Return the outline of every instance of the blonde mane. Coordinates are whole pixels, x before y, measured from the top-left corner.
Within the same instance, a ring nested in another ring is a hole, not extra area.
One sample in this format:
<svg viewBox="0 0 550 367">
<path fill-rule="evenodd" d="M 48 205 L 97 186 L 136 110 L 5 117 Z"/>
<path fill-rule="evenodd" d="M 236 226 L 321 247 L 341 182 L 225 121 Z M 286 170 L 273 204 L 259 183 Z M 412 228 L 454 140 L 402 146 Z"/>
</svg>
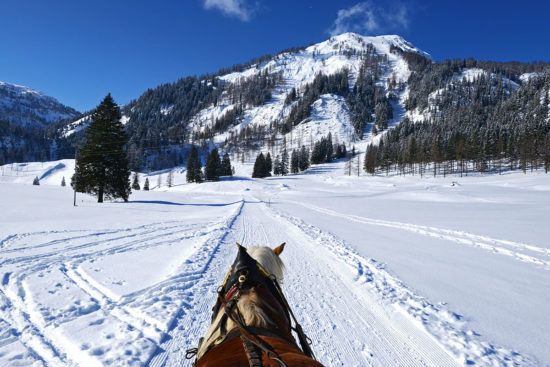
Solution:
<svg viewBox="0 0 550 367">
<path fill-rule="evenodd" d="M 283 274 L 284 269 L 284 265 L 282 261 L 279 256 L 275 254 L 271 248 L 264 246 L 254 246 L 247 249 L 248 254 L 254 259 L 270 274 L 274 275 L 278 282 L 282 283 L 284 279 Z"/>
<path fill-rule="evenodd" d="M 242 295 L 238 300 L 236 306 L 241 314 L 247 326 L 262 327 L 276 326 L 273 321 L 269 319 L 265 310 L 268 309 L 275 313 L 277 312 L 272 306 L 262 300 L 252 288 L 248 293 Z M 263 246 L 254 246 L 247 249 L 248 254 L 262 266 L 267 272 L 275 277 L 280 284 L 283 280 L 284 265 L 279 257 L 271 248 Z M 199 358 L 206 352 L 207 347 L 215 341 L 220 335 L 220 329 L 217 327 L 225 311 L 222 309 L 218 314 L 207 332 L 203 342 L 200 346 L 196 357 Z M 226 329 L 228 332 L 237 326 L 229 317 L 226 324 Z"/>
</svg>

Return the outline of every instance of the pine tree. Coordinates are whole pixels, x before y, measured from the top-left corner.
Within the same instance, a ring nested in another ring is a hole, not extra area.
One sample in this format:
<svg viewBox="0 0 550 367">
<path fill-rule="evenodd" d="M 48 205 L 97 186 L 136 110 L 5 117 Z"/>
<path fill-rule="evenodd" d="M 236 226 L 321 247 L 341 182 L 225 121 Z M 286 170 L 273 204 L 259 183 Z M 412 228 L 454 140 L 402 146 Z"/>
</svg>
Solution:
<svg viewBox="0 0 550 367">
<path fill-rule="evenodd" d="M 130 194 L 130 173 L 127 156 L 124 147 L 128 140 L 123 126 L 120 121 L 121 115 L 119 108 L 109 93 L 92 114 L 91 121 L 86 129 L 86 141 L 78 153 L 72 185 L 79 191 L 98 195 L 98 202 L 103 202 L 104 197 L 111 198 L 121 198 L 126 202 Z"/>
<path fill-rule="evenodd" d="M 293 174 L 299 173 L 299 154 L 297 150 L 293 150 L 291 154 L 291 173 L 295 173 Z"/>
<path fill-rule="evenodd" d="M 198 153 L 197 146 L 193 145 L 189 156 L 187 160 L 187 169 L 186 178 L 187 182 L 194 182 L 198 183 L 202 182 L 202 178 L 201 173 L 202 164 Z"/>
<path fill-rule="evenodd" d="M 39 178 L 36 176 L 33 181 L 33 185 L 40 185 Z"/>
<path fill-rule="evenodd" d="M 299 167 L 300 171 L 304 171 L 308 169 L 310 165 L 309 156 L 309 149 L 308 149 L 304 146 L 302 146 L 300 151 L 299 158 Z"/>
<path fill-rule="evenodd" d="M 277 155 L 273 164 L 273 174 L 276 175 L 281 175 L 281 162 L 280 157 L 281 156 Z"/>
<path fill-rule="evenodd" d="M 268 152 L 265 158 L 266 168 L 267 176 L 271 176 L 271 172 L 273 168 L 273 165 L 270 153 Z"/>
<path fill-rule="evenodd" d="M 159 173 L 157 177 L 157 187 L 155 188 L 159 189 L 161 187 L 162 183 L 162 174 Z"/>
<path fill-rule="evenodd" d="M 140 190 L 139 179 L 139 175 L 136 171 L 133 176 L 132 186 L 131 186 L 133 190 Z"/>
<path fill-rule="evenodd" d="M 289 156 L 286 148 L 284 148 L 281 156 L 280 165 L 280 175 L 287 175 L 289 172 Z"/>
<path fill-rule="evenodd" d="M 205 173 L 205 179 L 211 181 L 219 181 L 221 163 L 219 155 L 217 148 L 214 148 L 208 155 L 206 164 L 204 169 Z"/>
<path fill-rule="evenodd" d="M 67 186 L 66 185 L 65 177 L 64 176 L 62 177 L 61 186 L 63 187 Z"/>
<path fill-rule="evenodd" d="M 253 169 L 252 177 L 255 178 L 262 178 L 266 177 L 270 174 L 267 170 L 267 166 L 266 161 L 264 155 L 260 152 L 256 158 Z"/>
<path fill-rule="evenodd" d="M 332 135 L 329 131 L 329 133 L 326 140 L 327 140 L 326 145 L 326 157 L 325 162 L 331 162 L 333 157 L 333 148 L 332 139 Z"/>
<path fill-rule="evenodd" d="M 143 190 L 148 191 L 149 191 L 149 178 L 146 178 L 145 181 L 143 188 Z"/>
<path fill-rule="evenodd" d="M 226 152 L 223 157 L 221 164 L 220 176 L 232 176 L 232 170 L 230 158 L 228 153 Z"/>
</svg>

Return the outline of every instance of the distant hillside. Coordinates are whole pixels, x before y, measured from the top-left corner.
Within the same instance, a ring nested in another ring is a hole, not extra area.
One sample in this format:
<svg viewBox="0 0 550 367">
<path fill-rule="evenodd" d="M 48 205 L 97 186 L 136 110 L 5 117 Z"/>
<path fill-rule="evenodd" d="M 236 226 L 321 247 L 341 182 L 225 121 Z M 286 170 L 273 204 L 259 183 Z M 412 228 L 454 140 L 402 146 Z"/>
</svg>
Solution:
<svg viewBox="0 0 550 367">
<path fill-rule="evenodd" d="M 10 84 L 0 81 L 0 121 L 7 121 L 12 125 L 26 127 L 41 127 L 60 120 L 73 117 L 79 114 L 79 112 L 58 102 L 55 98 L 48 96 L 43 93 L 27 87 Z"/>
<path fill-rule="evenodd" d="M 77 111 L 60 103 L 55 99 L 31 88 L 0 82 L 0 163 L 7 162 L 34 160 L 44 160 L 55 158 L 56 147 L 53 143 L 55 136 L 55 123 L 63 119 L 71 119 L 80 114 Z"/>
<path fill-rule="evenodd" d="M 210 74 L 188 77 L 150 89 L 123 107 L 123 120 L 130 138 L 128 149 L 132 170 L 154 170 L 184 164 L 191 144 L 199 145 L 205 150 L 215 145 L 232 155 L 232 159 L 250 162 L 260 150 L 269 151 L 274 158 L 285 148 L 290 151 L 303 147 L 311 150 L 317 142 L 331 133 L 333 143 L 364 153 L 369 145 L 384 144 L 372 157 L 370 172 L 396 164 L 467 159 L 478 159 L 483 170 L 486 161 L 497 159 L 522 159 L 540 165 L 544 159 L 544 149 L 531 148 L 545 146 L 548 133 L 548 102 L 550 64 L 467 60 L 432 61 L 429 55 L 397 35 L 367 37 L 354 33 L 345 33 L 308 47 L 292 48 L 273 55 L 267 55 Z M 69 158 L 74 156 L 74 146 L 81 144 L 89 113 L 71 118 L 49 127 L 47 137 L 53 143 L 51 157 Z M 4 161 L 29 159 L 20 146 L 17 154 L 3 157 Z M 464 150 L 457 153 L 455 146 L 459 141 Z"/>
</svg>

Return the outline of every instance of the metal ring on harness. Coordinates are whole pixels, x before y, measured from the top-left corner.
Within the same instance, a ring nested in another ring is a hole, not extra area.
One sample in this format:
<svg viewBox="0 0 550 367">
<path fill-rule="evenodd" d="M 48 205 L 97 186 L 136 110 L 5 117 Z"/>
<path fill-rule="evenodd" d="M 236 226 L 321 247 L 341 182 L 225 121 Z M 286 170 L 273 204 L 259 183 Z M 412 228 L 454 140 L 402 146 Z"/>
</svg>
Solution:
<svg viewBox="0 0 550 367">
<path fill-rule="evenodd" d="M 227 334 L 224 334 L 219 337 L 214 341 L 214 345 L 218 345 L 224 342 L 227 336 Z"/>
</svg>

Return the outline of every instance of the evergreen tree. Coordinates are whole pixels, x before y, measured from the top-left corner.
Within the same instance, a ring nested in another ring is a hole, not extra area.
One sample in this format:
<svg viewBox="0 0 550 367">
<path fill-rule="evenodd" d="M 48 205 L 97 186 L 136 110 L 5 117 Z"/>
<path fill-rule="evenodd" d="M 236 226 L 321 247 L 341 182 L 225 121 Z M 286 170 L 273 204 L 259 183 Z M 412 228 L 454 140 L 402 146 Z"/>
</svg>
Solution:
<svg viewBox="0 0 550 367">
<path fill-rule="evenodd" d="M 265 158 L 266 164 L 266 170 L 268 174 L 268 176 L 271 176 L 271 172 L 273 168 L 273 165 L 270 153 L 268 152 Z"/>
<path fill-rule="evenodd" d="M 281 175 L 281 162 L 280 157 L 281 156 L 277 155 L 273 164 L 273 174 L 276 175 Z"/>
<path fill-rule="evenodd" d="M 289 172 L 289 156 L 287 150 L 285 146 L 281 155 L 280 164 L 280 175 L 287 175 Z"/>
<path fill-rule="evenodd" d="M 40 185 L 39 178 L 36 176 L 33 181 L 33 185 Z"/>
<path fill-rule="evenodd" d="M 64 176 L 62 177 L 61 186 L 63 187 L 67 186 L 66 185 L 65 177 Z"/>
<path fill-rule="evenodd" d="M 149 180 L 148 176 L 145 180 L 143 190 L 148 191 L 149 191 Z"/>
<path fill-rule="evenodd" d="M 208 155 L 204 170 L 205 174 L 205 179 L 211 181 L 219 181 L 219 177 L 221 169 L 221 163 L 219 155 L 217 148 L 214 148 Z"/>
<path fill-rule="evenodd" d="M 133 190 L 140 190 L 139 180 L 139 176 L 137 172 L 135 172 L 133 176 L 132 187 Z"/>
<path fill-rule="evenodd" d="M 333 148 L 332 139 L 332 135 L 329 131 L 329 133 L 326 140 L 326 155 L 325 162 L 331 162 L 333 157 Z"/>
<path fill-rule="evenodd" d="M 297 150 L 293 150 L 291 154 L 291 165 L 290 163 L 291 169 L 291 173 L 295 173 L 293 174 L 299 173 L 299 154 Z"/>
<path fill-rule="evenodd" d="M 189 156 L 187 160 L 187 169 L 186 178 L 187 182 L 194 182 L 198 183 L 202 182 L 202 178 L 201 173 L 202 164 L 198 153 L 197 146 L 193 145 Z"/>
<path fill-rule="evenodd" d="M 300 151 L 299 160 L 299 167 L 300 171 L 304 171 L 308 169 L 310 164 L 309 157 L 309 149 L 308 149 L 304 146 L 302 146 Z"/>
<path fill-rule="evenodd" d="M 78 153 L 72 185 L 79 191 L 98 195 L 98 202 L 103 202 L 104 197 L 111 198 L 121 198 L 126 202 L 130 194 L 130 173 L 127 156 L 124 147 L 127 142 L 127 136 L 120 120 L 121 116 L 120 110 L 114 101 L 109 93 L 92 114 L 90 123 L 86 129 L 86 141 Z"/>
<path fill-rule="evenodd" d="M 267 176 L 267 167 L 265 159 L 264 154 L 260 152 L 261 153 L 256 156 L 256 160 L 254 162 L 254 167 L 252 170 L 252 177 L 255 178 L 263 178 Z"/>
<path fill-rule="evenodd" d="M 161 187 L 162 183 L 162 174 L 159 173 L 157 177 L 157 187 L 155 188 L 159 189 Z"/>
<path fill-rule="evenodd" d="M 232 170 L 230 158 L 228 153 L 226 152 L 223 157 L 221 164 L 220 176 L 232 176 Z"/>
</svg>

